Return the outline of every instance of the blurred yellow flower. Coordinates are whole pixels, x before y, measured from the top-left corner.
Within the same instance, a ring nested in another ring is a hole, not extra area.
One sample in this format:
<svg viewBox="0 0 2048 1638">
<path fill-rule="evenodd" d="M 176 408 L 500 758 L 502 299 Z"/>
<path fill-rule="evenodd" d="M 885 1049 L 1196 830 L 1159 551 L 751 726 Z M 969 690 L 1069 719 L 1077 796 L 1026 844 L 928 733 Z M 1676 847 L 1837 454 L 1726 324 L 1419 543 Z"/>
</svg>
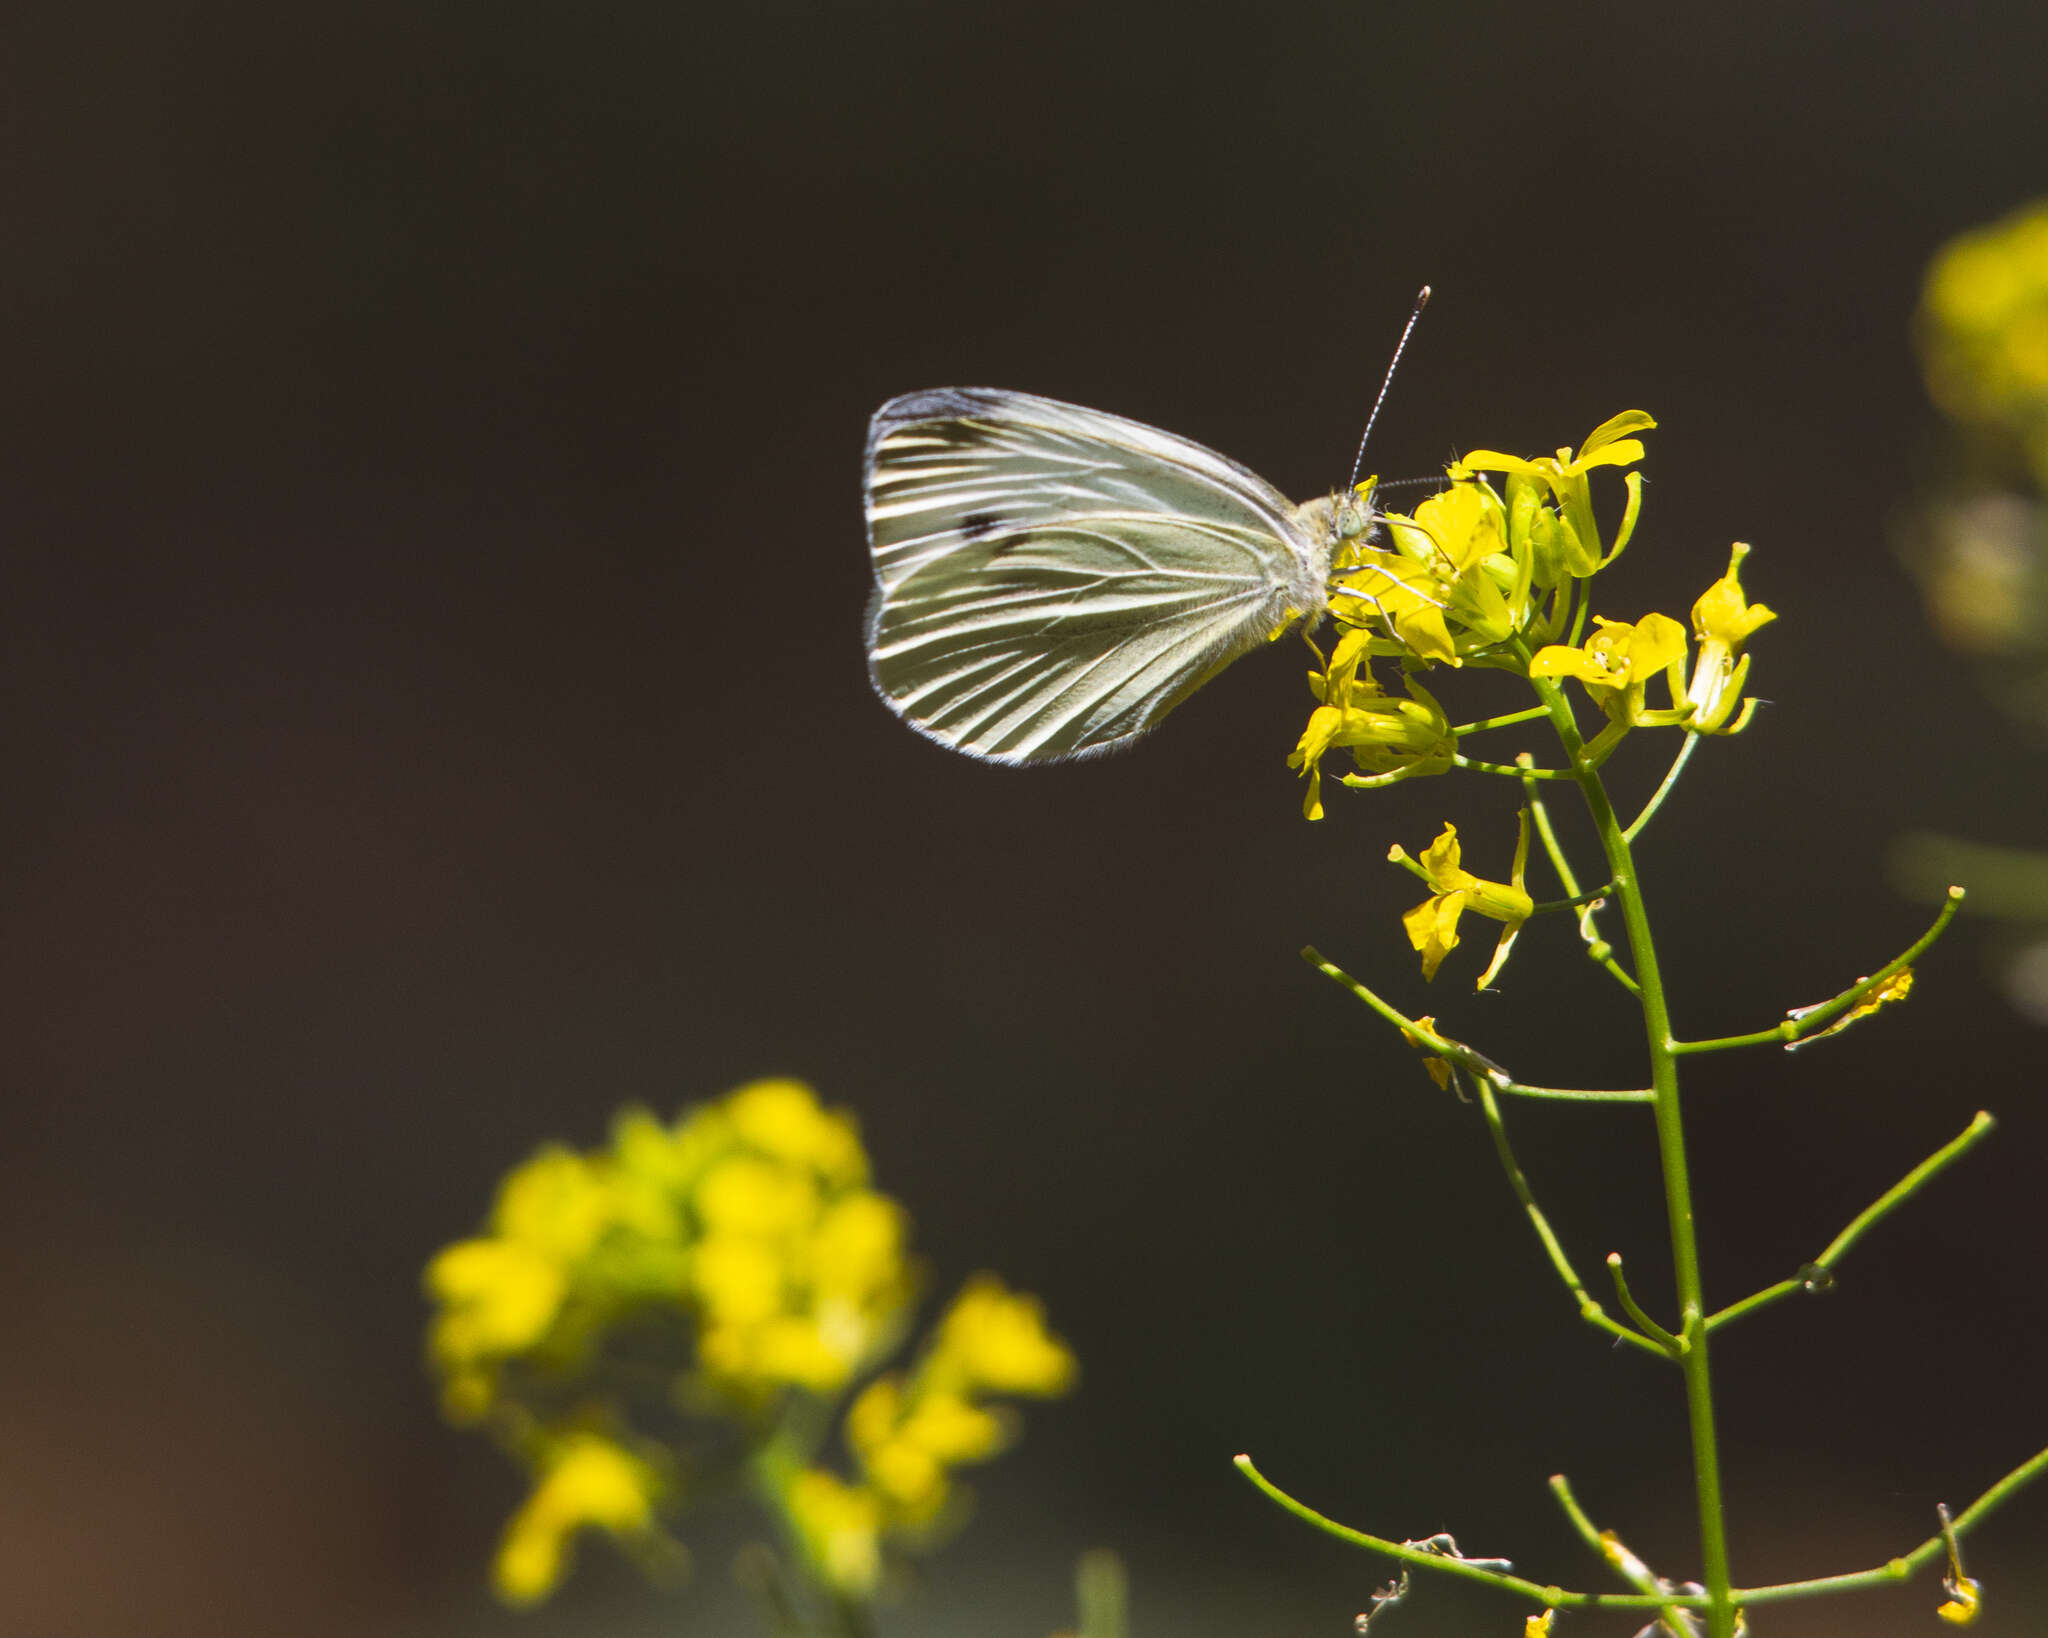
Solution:
<svg viewBox="0 0 2048 1638">
<path fill-rule="evenodd" d="M 550 1453 L 537 1483 L 506 1528 L 494 1563 L 493 1578 L 497 1593 L 508 1602 L 522 1605 L 537 1602 L 552 1592 L 567 1569 L 570 1543 L 577 1530 L 597 1527 L 621 1538 L 645 1534 L 653 1528 L 653 1504 L 658 1488 L 653 1470 L 608 1439 L 588 1433 L 569 1437 Z"/>
<path fill-rule="evenodd" d="M 1950 242 L 1931 264 L 1922 296 L 1918 327 L 1928 389 L 1943 410 L 1962 422 L 1998 428 L 2018 441 L 2032 463 L 2037 481 L 2048 485 L 2048 200 L 2040 200 Z"/>
<path fill-rule="evenodd" d="M 505 1239 L 471 1239 L 447 1246 L 430 1261 L 424 1278 L 428 1293 L 442 1305 L 430 1332 L 430 1348 L 434 1358 L 450 1366 L 518 1351 L 534 1344 L 553 1323 L 568 1285 L 562 1265 L 525 1244 Z"/>
<path fill-rule="evenodd" d="M 740 1138 L 774 1159 L 811 1168 L 830 1185 L 848 1186 L 866 1183 L 869 1167 L 852 1117 L 842 1111 L 824 1111 L 809 1087 L 800 1082 L 779 1079 L 759 1081 L 739 1089 L 725 1101 L 726 1114 Z"/>
<path fill-rule="evenodd" d="M 517 1241 L 566 1263 L 586 1254 L 607 1225 L 611 1205 L 602 1166 L 562 1146 L 549 1145 L 507 1175 L 501 1184 L 490 1223 L 500 1237 Z"/>
<path fill-rule="evenodd" d="M 995 1275 L 983 1272 L 970 1279 L 941 1319 L 931 1367 L 935 1380 L 957 1379 L 973 1389 L 1050 1397 L 1067 1391 L 1078 1371 L 1073 1354 L 1045 1328 L 1042 1306 L 1036 1298 L 1009 1291 Z"/>
<path fill-rule="evenodd" d="M 811 1468 L 798 1473 L 789 1486 L 786 1503 L 811 1561 L 825 1582 L 841 1593 L 861 1597 L 871 1596 L 880 1582 L 882 1510 L 880 1499 L 865 1487 L 850 1486 L 826 1470 Z"/>
</svg>

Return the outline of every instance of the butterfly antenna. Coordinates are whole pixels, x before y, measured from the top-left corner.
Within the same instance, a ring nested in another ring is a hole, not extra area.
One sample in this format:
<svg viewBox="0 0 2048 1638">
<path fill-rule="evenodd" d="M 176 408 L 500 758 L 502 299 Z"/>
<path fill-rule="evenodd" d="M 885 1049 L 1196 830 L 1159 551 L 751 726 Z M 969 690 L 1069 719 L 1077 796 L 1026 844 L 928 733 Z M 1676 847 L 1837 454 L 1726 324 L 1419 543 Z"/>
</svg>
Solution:
<svg viewBox="0 0 2048 1638">
<path fill-rule="evenodd" d="M 1413 309 L 1394 352 L 1360 441 L 1347 488 L 1355 487 L 1370 435 L 1408 341 L 1431 295 L 1430 287 L 1424 285 L 1419 293 Z"/>
</svg>

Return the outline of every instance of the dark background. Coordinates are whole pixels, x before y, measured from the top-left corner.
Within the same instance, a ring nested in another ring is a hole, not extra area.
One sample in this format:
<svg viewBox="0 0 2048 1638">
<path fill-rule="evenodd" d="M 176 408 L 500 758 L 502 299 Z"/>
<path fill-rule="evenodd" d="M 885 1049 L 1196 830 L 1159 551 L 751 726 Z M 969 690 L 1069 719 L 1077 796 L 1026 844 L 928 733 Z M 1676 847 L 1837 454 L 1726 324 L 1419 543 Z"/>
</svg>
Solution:
<svg viewBox="0 0 2048 1638">
<path fill-rule="evenodd" d="M 1539 1081 L 1636 1084 L 1628 1014 L 1555 922 L 1530 931 L 1498 995 L 1471 996 L 1484 936 L 1425 991 L 1394 920 L 1416 889 L 1381 856 L 1458 818 L 1482 872 L 1505 866 L 1512 792 L 1436 782 L 1333 796 L 1328 823 L 1305 826 L 1285 758 L 1307 709 L 1298 654 L 1252 656 L 1127 758 L 1026 773 L 980 767 L 914 738 L 872 698 L 861 669 L 860 435 L 883 397 L 936 383 L 997 383 L 1094 404 L 1198 437 L 1304 496 L 1336 483 L 1416 286 L 1438 289 L 1375 442 L 1381 472 L 1427 473 L 1457 448 L 1552 449 L 1626 406 L 1656 413 L 1644 534 L 1601 590 L 1607 613 L 1683 612 L 1744 537 L 1752 592 L 1783 616 L 1755 645 L 1767 711 L 1747 738 L 1708 745 L 1644 851 L 1683 1033 L 1757 1028 L 1885 961 L 1926 918 L 1885 885 L 1884 856 L 1910 826 L 2039 842 L 2043 761 L 1933 641 L 1886 534 L 1933 437 L 1907 334 L 1920 271 L 1939 242 L 2048 188 L 2039 5 L 1095 6 L 87 5 L 15 15 L 5 44 L 4 471 L 5 1333 L 0 1370 L 0 1627 L 40 1635 L 743 1632 L 715 1530 L 696 1586 L 662 1606 L 598 1550 L 556 1606 L 519 1618 L 488 1603 L 482 1568 L 518 1481 L 491 1449 L 438 1426 L 418 1358 L 420 1264 L 479 1220 L 495 1177 L 547 1137 L 592 1144 L 621 1101 L 677 1106 L 776 1070 L 858 1109 L 884 1184 L 911 1206 L 940 1291 L 984 1265 L 1043 1295 L 1088 1375 L 982 1483 L 982 1513 L 893 1631 L 1040 1637 L 1068 1615 L 1072 1556 L 1097 1543 L 1126 1552 L 1140 1638 L 1343 1634 L 1383 1569 L 1268 1508 L 1228 1467 L 1238 1449 L 1336 1516 L 1400 1537 L 1444 1529 L 1541 1577 L 1600 1583 L 1541 1490 L 1555 1469 L 1666 1569 L 1694 1573 L 1676 1379 L 1577 1324 L 1508 1196 L 1473 1110 L 1435 1092 L 1389 1033 L 1295 958 L 1309 939 Z M 1754 1319 L 1719 1349 L 1738 1576 L 1752 1582 L 1877 1564 L 2041 1443 L 2043 1040 L 1997 998 L 1983 926 L 1966 923 L 1925 967 L 1913 1004 L 1813 1051 L 1700 1062 L 1690 1099 L 1710 1290 L 1724 1298 L 1790 1273 L 1874 1194 L 1989 1105 L 2002 1136 L 1861 1248 L 1835 1296 Z M 1513 1109 L 1525 1160 L 1588 1271 L 1619 1246 L 1650 1298 L 1669 1300 L 1647 1116 L 1544 1106 Z M 2047 1493 L 1982 1532 L 1988 1635 L 2037 1631 Z M 1769 1634 L 1928 1631 L 1934 1584 L 1769 1614 Z M 1507 1632 L 1522 1611 L 1433 1589 L 1384 1630 Z M 1623 784 L 1653 776 L 1660 746 L 1629 747 Z"/>
</svg>

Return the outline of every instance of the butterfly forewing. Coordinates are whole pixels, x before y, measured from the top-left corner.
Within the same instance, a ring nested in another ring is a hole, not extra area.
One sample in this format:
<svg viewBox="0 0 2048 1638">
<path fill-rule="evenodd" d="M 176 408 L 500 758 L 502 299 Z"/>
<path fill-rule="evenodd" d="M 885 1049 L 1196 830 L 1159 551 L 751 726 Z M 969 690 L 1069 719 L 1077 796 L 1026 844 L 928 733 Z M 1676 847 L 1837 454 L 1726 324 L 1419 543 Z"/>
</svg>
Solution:
<svg viewBox="0 0 2048 1638">
<path fill-rule="evenodd" d="M 872 418 L 867 455 L 867 516 L 877 584 L 869 620 L 869 665 L 878 690 L 913 726 L 955 748 L 997 761 L 1037 761 L 1098 754 L 1143 733 L 1216 671 L 1319 603 L 1330 549 L 1294 521 L 1292 503 L 1254 474 L 1202 446 L 1137 422 L 1056 401 L 991 389 L 944 389 L 893 399 Z"/>
</svg>

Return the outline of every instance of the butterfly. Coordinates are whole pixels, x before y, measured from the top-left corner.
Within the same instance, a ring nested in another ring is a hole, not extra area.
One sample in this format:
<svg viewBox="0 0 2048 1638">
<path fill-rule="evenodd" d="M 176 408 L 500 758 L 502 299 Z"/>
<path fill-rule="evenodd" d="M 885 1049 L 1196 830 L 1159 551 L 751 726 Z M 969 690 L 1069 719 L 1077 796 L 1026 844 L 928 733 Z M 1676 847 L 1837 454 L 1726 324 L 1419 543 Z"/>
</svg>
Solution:
<svg viewBox="0 0 2048 1638">
<path fill-rule="evenodd" d="M 1129 745 L 1229 663 L 1302 621 L 1312 631 L 1327 606 L 1333 562 L 1344 543 L 1371 533 L 1379 516 L 1367 484 L 1297 505 L 1249 469 L 1189 439 L 1099 410 L 998 388 L 939 388 L 892 398 L 871 417 L 865 459 L 866 518 L 875 579 L 866 627 L 869 673 L 880 696 L 918 732 L 973 757 L 1010 764 L 1093 757 Z M 1365 432 L 1368 439 L 1391 378 L 1431 292 L 1424 287 L 1397 345 Z M 1338 592 L 1372 602 L 1367 591 L 1340 585 Z"/>
<path fill-rule="evenodd" d="M 1187 438 L 1095 409 L 996 388 L 937 388 L 888 401 L 870 420 L 865 467 L 866 516 L 876 584 L 866 623 L 870 675 L 882 698 L 918 732 L 971 756 L 1009 764 L 1091 757 L 1128 745 L 1229 664 L 1304 618 L 1312 628 L 1324 608 L 1333 555 L 1342 540 L 1367 532 L 1376 516 L 1366 495 L 1353 492 L 1296 505 L 1249 469 Z"/>
</svg>

